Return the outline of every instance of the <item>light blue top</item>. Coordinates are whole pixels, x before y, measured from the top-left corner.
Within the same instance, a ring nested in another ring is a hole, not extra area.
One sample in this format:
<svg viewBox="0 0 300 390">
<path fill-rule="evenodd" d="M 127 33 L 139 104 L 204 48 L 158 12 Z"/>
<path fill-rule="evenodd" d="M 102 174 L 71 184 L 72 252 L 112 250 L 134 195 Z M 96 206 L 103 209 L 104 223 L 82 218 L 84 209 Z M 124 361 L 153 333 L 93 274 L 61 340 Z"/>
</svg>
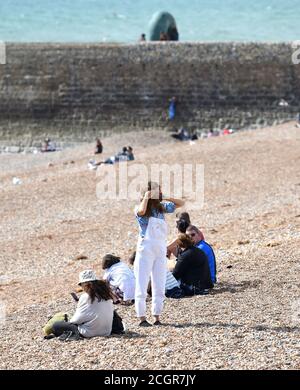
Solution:
<svg viewBox="0 0 300 390">
<path fill-rule="evenodd" d="M 211 246 L 203 240 L 196 245 L 195 246 L 204 252 L 208 260 L 211 277 L 212 283 L 215 284 L 216 282 L 216 264 L 215 255 L 213 250 Z"/>
<path fill-rule="evenodd" d="M 138 222 L 139 226 L 139 233 L 140 237 L 144 237 L 146 233 L 147 228 L 149 221 L 149 217 L 143 216 L 138 216 L 137 213 L 137 208 L 135 211 L 136 218 Z M 174 203 L 172 202 L 164 202 L 160 203 L 164 206 L 166 214 L 167 213 L 172 213 L 175 211 L 176 207 Z M 159 213 L 156 209 L 152 209 L 152 213 L 151 216 L 155 218 L 161 219 L 165 219 L 164 217 L 164 213 Z"/>
</svg>

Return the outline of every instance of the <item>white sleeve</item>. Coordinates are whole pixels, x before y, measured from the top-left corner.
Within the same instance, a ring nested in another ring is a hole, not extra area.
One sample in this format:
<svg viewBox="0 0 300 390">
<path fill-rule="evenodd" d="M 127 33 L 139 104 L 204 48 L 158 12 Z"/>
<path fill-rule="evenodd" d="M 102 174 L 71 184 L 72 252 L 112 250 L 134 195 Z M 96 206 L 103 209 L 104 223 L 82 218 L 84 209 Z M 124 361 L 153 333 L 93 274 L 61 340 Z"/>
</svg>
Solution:
<svg viewBox="0 0 300 390">
<path fill-rule="evenodd" d="M 89 297 L 88 294 L 82 294 L 80 298 L 77 306 L 76 311 L 72 318 L 71 318 L 70 322 L 78 325 L 83 324 L 83 323 L 88 321 L 89 319 L 88 315 L 89 313 L 89 307 L 90 305 L 88 301 L 89 301 Z"/>
<path fill-rule="evenodd" d="M 109 282 L 111 279 L 111 275 L 109 271 L 110 270 L 106 270 L 103 276 L 103 280 L 105 280 Z"/>
</svg>

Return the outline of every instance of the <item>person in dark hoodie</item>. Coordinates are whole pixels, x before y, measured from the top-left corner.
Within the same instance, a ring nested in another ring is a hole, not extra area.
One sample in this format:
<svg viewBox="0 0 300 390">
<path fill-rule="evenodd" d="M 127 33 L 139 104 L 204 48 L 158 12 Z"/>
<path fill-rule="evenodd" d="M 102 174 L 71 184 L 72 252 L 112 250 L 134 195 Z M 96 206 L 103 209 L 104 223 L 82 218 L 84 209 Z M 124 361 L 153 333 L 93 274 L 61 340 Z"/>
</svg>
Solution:
<svg viewBox="0 0 300 390">
<path fill-rule="evenodd" d="M 187 234 L 179 234 L 177 242 L 179 247 L 183 249 L 182 253 L 178 256 L 178 260 L 173 271 L 174 276 L 180 283 L 181 290 L 184 290 L 185 295 L 206 295 L 213 286 L 211 279 L 210 271 L 207 257 L 203 251 L 195 247 L 193 242 Z"/>
</svg>

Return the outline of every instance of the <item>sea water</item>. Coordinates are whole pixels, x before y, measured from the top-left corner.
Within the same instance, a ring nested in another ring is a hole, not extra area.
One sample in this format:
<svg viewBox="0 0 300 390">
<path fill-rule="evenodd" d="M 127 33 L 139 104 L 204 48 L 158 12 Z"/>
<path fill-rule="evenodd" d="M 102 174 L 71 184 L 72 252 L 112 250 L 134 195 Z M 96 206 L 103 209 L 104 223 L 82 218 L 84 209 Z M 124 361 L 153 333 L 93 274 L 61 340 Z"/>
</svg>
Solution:
<svg viewBox="0 0 300 390">
<path fill-rule="evenodd" d="M 0 0 L 0 41 L 37 42 L 136 42 L 142 33 L 148 33 L 148 25 L 152 15 L 158 11 L 168 11 L 176 18 L 181 41 L 287 41 L 300 40 L 300 0 L 172 0 Z"/>
</svg>

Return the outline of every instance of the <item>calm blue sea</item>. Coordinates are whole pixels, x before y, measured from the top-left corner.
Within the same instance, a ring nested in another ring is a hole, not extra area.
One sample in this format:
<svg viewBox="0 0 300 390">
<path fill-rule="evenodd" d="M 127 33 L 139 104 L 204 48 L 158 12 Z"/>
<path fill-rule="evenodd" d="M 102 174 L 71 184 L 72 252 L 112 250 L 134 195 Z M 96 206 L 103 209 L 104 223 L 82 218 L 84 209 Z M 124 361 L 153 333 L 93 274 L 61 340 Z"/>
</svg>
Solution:
<svg viewBox="0 0 300 390">
<path fill-rule="evenodd" d="M 0 0 L 0 41 L 35 41 L 120 42 L 135 42 L 142 33 L 148 33 L 148 23 L 154 13 L 158 11 L 168 11 L 175 17 L 180 35 L 180 40 L 191 41 L 285 41 L 300 40 L 300 0 L 131 0 Z"/>
</svg>

